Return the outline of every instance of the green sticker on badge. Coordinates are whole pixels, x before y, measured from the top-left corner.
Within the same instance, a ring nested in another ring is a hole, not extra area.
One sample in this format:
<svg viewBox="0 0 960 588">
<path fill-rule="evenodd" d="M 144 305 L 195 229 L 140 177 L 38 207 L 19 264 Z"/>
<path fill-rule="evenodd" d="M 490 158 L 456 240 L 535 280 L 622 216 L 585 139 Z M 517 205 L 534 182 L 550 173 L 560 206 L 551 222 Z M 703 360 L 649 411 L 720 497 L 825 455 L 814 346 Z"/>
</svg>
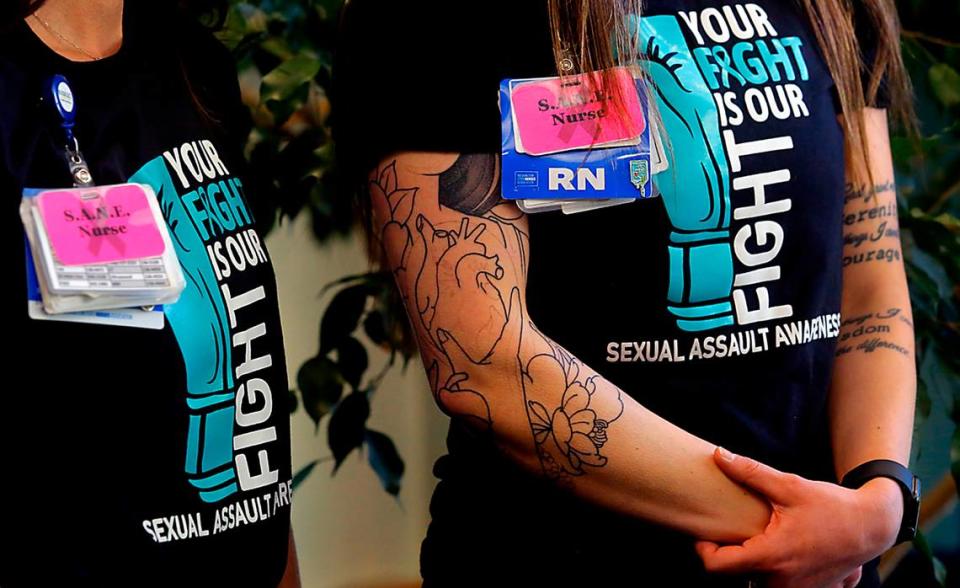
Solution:
<svg viewBox="0 0 960 588">
<path fill-rule="evenodd" d="M 631 182 L 637 189 L 643 191 L 649 180 L 649 170 L 648 161 L 644 160 L 634 160 L 630 162 Z"/>
</svg>

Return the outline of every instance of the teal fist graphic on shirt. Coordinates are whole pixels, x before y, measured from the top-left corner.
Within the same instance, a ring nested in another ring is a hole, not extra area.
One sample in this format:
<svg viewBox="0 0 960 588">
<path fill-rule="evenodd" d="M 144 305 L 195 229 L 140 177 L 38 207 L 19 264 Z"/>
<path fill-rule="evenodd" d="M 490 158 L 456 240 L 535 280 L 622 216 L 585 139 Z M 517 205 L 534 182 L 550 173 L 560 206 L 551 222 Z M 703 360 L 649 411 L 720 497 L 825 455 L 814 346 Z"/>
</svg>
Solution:
<svg viewBox="0 0 960 588">
<path fill-rule="evenodd" d="M 675 318 L 679 328 L 688 331 L 703 331 L 734 324 L 730 300 L 733 284 L 733 255 L 730 240 L 730 173 L 720 130 L 719 114 L 713 97 L 689 49 L 677 19 L 672 16 L 654 16 L 631 20 L 632 31 L 651 78 L 665 136 L 672 154 L 671 168 L 657 177 L 657 184 L 672 226 L 668 248 L 670 273 L 668 295 L 668 310 Z"/>
<path fill-rule="evenodd" d="M 187 285 L 179 301 L 166 309 L 165 314 L 178 341 L 186 367 L 187 397 L 189 416 L 185 471 L 190 482 L 204 502 L 217 502 L 238 491 L 233 456 L 233 431 L 235 416 L 235 399 L 228 311 L 225 304 L 200 231 L 185 206 L 163 157 L 158 157 L 143 167 L 130 181 L 153 186 L 171 234 L 171 238 L 186 279 Z"/>
</svg>

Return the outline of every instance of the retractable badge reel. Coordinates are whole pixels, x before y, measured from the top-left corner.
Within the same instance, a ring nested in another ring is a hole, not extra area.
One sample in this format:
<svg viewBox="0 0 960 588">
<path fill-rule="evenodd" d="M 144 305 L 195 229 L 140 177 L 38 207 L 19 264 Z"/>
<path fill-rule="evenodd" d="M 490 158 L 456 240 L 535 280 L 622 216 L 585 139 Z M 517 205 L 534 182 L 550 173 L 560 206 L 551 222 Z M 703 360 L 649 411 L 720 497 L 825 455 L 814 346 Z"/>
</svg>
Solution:
<svg viewBox="0 0 960 588">
<path fill-rule="evenodd" d="M 184 288 L 184 279 L 162 214 L 151 186 L 131 183 L 105 186 L 96 186 L 75 133 L 77 105 L 74 93 L 65 77 L 57 74 L 47 82 L 42 98 L 51 104 L 63 132 L 64 148 L 63 155 L 73 183 L 73 188 L 25 189 L 20 211 L 32 264 L 28 262 L 28 309 L 31 317 L 37 319 L 162 328 L 164 316 L 158 306 L 175 302 Z"/>
<path fill-rule="evenodd" d="M 76 102 L 74 94 L 67 79 L 61 75 L 56 75 L 51 78 L 47 92 L 59 117 L 61 126 L 64 132 L 65 140 L 64 152 L 67 164 L 75 187 L 90 187 L 94 186 L 92 175 L 80 149 L 79 143 L 74 132 L 76 117 Z"/>
</svg>

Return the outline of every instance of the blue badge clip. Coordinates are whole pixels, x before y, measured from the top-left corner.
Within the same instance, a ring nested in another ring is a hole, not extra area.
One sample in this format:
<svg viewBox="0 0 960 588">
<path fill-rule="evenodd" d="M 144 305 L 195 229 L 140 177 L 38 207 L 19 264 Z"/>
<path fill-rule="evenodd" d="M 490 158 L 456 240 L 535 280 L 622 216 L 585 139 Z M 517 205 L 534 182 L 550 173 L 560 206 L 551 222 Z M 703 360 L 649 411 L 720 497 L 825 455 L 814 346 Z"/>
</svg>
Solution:
<svg viewBox="0 0 960 588">
<path fill-rule="evenodd" d="M 74 94 L 69 82 L 65 76 L 57 74 L 52 77 L 48 83 L 48 95 L 51 99 L 54 106 L 61 121 L 61 125 L 66 133 L 68 142 L 72 142 L 73 138 L 73 130 L 76 118 L 76 103 Z"/>
</svg>

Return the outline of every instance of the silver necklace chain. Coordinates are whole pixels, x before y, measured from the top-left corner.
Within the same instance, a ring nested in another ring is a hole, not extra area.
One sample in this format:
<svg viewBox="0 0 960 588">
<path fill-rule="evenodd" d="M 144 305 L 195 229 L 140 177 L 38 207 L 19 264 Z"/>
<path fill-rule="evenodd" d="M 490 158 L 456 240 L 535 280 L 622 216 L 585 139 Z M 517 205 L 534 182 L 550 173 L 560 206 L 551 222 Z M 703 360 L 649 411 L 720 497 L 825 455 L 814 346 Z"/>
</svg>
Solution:
<svg viewBox="0 0 960 588">
<path fill-rule="evenodd" d="M 55 29 L 44 19 L 35 12 L 31 15 L 45 29 L 57 37 L 61 41 L 93 61 L 99 61 L 103 59 L 103 57 L 94 55 L 84 49 L 74 42 L 63 35 Z"/>
</svg>

